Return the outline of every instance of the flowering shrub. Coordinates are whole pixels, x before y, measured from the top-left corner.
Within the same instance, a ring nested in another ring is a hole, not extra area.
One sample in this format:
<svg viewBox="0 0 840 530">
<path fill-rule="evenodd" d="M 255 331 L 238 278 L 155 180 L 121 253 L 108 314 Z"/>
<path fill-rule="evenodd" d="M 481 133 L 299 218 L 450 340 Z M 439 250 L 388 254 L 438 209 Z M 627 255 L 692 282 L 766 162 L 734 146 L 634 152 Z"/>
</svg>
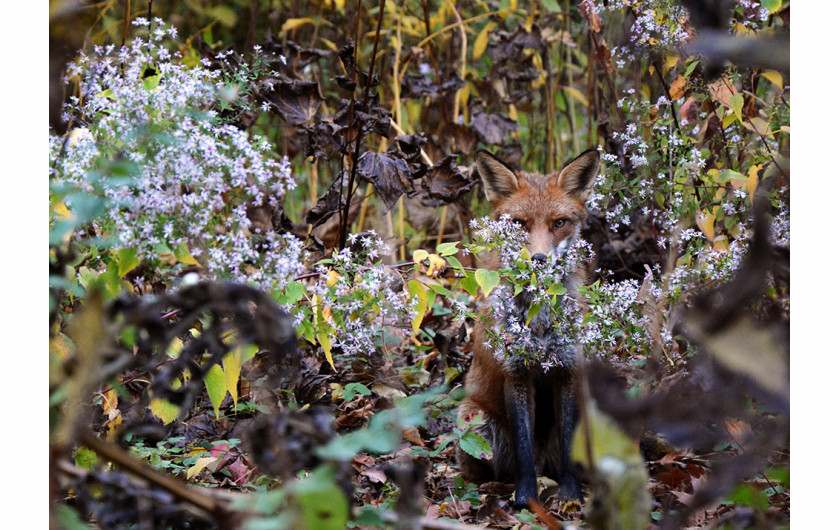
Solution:
<svg viewBox="0 0 840 530">
<path fill-rule="evenodd" d="M 545 369 L 571 361 L 570 349 L 579 343 L 588 356 L 601 356 L 616 351 L 626 354 L 646 354 L 650 352 L 650 340 L 646 331 L 639 298 L 640 284 L 633 280 L 613 283 L 598 281 L 591 285 L 582 285 L 576 275 L 578 269 L 592 262 L 595 256 L 589 243 L 579 239 L 562 256 L 552 255 L 544 262 L 532 262 L 523 246 L 528 236 L 521 227 L 503 215 L 499 220 L 483 219 L 473 221 L 476 244 L 466 245 L 469 250 L 477 254 L 486 250 L 496 250 L 502 263 L 499 273 L 501 283 L 490 299 L 493 313 L 507 317 L 505 330 L 488 330 L 490 345 L 500 360 L 511 355 L 537 362 Z M 549 322 L 554 330 L 551 345 L 543 344 L 532 335 L 531 320 L 541 317 Z M 521 293 L 526 293 L 526 298 L 516 299 Z M 522 303 L 528 304 L 523 313 Z"/>
<path fill-rule="evenodd" d="M 278 299 L 293 316 L 300 335 L 312 343 L 321 345 L 330 363 L 334 365 L 333 351 L 337 351 L 344 360 L 355 358 L 370 359 L 386 344 L 390 334 L 404 335 L 409 326 L 408 321 L 414 316 L 408 308 L 400 276 L 381 261 L 380 257 L 390 252 L 389 248 L 376 233 L 349 234 L 350 246 L 340 250 L 334 250 L 331 256 L 318 262 L 315 267 L 316 282 L 307 288 L 301 281 L 291 281 Z"/>
<path fill-rule="evenodd" d="M 70 68 L 67 76 L 81 80 L 81 96 L 68 111 L 88 125 L 71 133 L 69 142 L 50 134 L 50 171 L 53 185 L 74 188 L 107 198 L 107 212 L 92 221 L 97 237 L 109 236 L 114 249 L 133 249 L 139 259 L 159 262 L 161 255 L 173 254 L 183 263 L 201 263 L 213 277 L 252 283 L 264 288 L 281 285 L 302 272 L 302 245 L 293 237 L 276 233 L 270 226 L 254 224 L 251 211 L 263 207 L 280 210 L 282 195 L 296 186 L 287 160 L 274 157 L 265 138 L 254 137 L 221 119 L 218 112 L 228 87 L 219 70 L 211 70 L 202 64 L 191 68 L 180 63 L 181 54 L 165 36 L 174 37 L 177 32 L 158 21 L 149 40 L 138 39 L 116 51 L 113 46 L 97 47 L 93 56 L 82 56 Z M 125 174 L 121 179 L 108 172 L 109 162 L 126 160 Z"/>
</svg>

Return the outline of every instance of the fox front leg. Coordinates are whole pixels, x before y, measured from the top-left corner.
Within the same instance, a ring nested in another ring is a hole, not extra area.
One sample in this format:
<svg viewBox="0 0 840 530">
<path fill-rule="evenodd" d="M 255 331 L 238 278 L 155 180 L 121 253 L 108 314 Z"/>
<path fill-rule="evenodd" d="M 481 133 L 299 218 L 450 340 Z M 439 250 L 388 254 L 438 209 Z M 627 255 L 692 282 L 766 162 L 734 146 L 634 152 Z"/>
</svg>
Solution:
<svg viewBox="0 0 840 530">
<path fill-rule="evenodd" d="M 567 498 L 582 500 L 583 496 L 579 479 L 576 474 L 571 459 L 571 446 L 574 431 L 579 419 L 576 372 L 566 369 L 561 369 L 556 377 L 555 396 L 555 407 L 559 440 L 560 462 L 557 480 L 561 487 L 561 493 Z"/>
<path fill-rule="evenodd" d="M 504 390 L 506 411 L 509 425 L 509 432 L 514 455 L 514 472 L 515 494 L 514 507 L 521 508 L 528 506 L 528 500 L 532 498 L 537 499 L 537 485 L 533 451 L 534 443 L 534 391 L 531 378 L 524 372 L 524 367 L 520 370 L 515 370 L 511 377 L 505 378 Z"/>
</svg>

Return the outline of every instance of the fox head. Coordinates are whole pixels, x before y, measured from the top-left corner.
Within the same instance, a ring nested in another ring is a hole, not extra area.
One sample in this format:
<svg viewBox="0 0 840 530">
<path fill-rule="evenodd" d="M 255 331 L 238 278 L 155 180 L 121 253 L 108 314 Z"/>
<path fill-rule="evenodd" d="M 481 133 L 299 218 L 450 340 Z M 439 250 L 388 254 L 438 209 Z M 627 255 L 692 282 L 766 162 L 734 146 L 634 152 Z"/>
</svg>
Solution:
<svg viewBox="0 0 840 530">
<path fill-rule="evenodd" d="M 496 219 L 506 214 L 515 222 L 523 227 L 528 234 L 527 249 L 533 261 L 541 261 L 552 255 L 561 256 L 572 246 L 579 236 L 581 227 L 587 216 L 586 202 L 591 196 L 594 181 L 599 171 L 600 157 L 597 149 L 589 149 L 565 165 L 560 171 L 545 175 L 535 173 L 515 172 L 487 151 L 481 150 L 477 153 L 476 165 L 483 183 L 487 199 L 492 203 Z"/>
</svg>

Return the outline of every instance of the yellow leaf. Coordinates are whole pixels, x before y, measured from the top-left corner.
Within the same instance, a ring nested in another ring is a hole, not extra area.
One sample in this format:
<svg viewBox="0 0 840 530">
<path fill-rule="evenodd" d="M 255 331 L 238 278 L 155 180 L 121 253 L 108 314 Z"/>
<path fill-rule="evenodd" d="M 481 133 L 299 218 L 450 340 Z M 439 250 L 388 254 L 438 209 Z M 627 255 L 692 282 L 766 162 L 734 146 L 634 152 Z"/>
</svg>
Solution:
<svg viewBox="0 0 840 530">
<path fill-rule="evenodd" d="M 179 411 L 179 407 L 163 399 L 153 398 L 150 403 L 150 409 L 153 415 L 160 419 L 165 424 L 173 423 L 178 417 Z"/>
<path fill-rule="evenodd" d="M 430 266 L 426 273 L 430 278 L 436 278 L 446 267 L 446 261 L 437 254 L 431 254 L 429 257 L 430 262 Z"/>
<path fill-rule="evenodd" d="M 58 203 L 54 205 L 53 209 L 57 215 L 57 220 L 64 220 L 69 219 L 73 217 L 67 208 L 63 201 L 59 201 Z"/>
<path fill-rule="evenodd" d="M 754 165 L 749 169 L 746 184 L 747 190 L 749 194 L 752 204 L 754 199 L 754 194 L 757 188 L 758 182 L 758 174 L 760 167 L 759 165 Z"/>
<path fill-rule="evenodd" d="M 311 18 L 288 18 L 283 24 L 280 31 L 282 34 L 291 30 L 296 29 L 306 24 L 315 24 Z"/>
<path fill-rule="evenodd" d="M 753 132 L 762 136 L 765 136 L 773 140 L 772 132 L 769 124 L 765 120 L 761 118 L 756 116 L 751 118 L 747 120 L 743 123 L 744 127 Z"/>
<path fill-rule="evenodd" d="M 476 38 L 474 43 L 473 60 L 477 60 L 482 57 L 488 44 L 489 34 L 496 26 L 495 22 L 492 21 L 487 23 Z"/>
<path fill-rule="evenodd" d="M 180 354 L 183 348 L 184 344 L 181 338 L 175 337 L 166 350 L 167 356 L 173 359 L 177 358 Z"/>
<path fill-rule="evenodd" d="M 418 249 L 413 252 L 412 258 L 413 257 L 413 262 L 419 264 L 424 260 L 429 257 L 429 253 L 425 250 L 421 249 Z"/>
<path fill-rule="evenodd" d="M 417 300 L 413 307 L 415 314 L 414 318 L 412 320 L 412 328 L 415 334 L 417 333 L 428 308 L 428 297 L 427 292 L 423 284 L 416 280 L 412 280 L 408 282 L 407 287 L 410 297 L 409 302 L 411 302 L 411 298 L 416 296 Z"/>
<path fill-rule="evenodd" d="M 713 246 L 714 251 L 724 250 L 728 250 L 728 241 L 725 235 L 720 235 L 715 238 Z"/>
<path fill-rule="evenodd" d="M 715 215 L 704 209 L 703 214 L 699 213 L 696 216 L 696 222 L 698 226 L 709 241 L 709 242 L 713 242 L 715 237 L 714 222 L 715 224 Z"/>
<path fill-rule="evenodd" d="M 195 265 L 201 267 L 201 265 L 190 253 L 186 243 L 182 241 L 174 251 L 174 255 L 178 262 L 189 265 Z"/>
<path fill-rule="evenodd" d="M 190 479 L 198 473 L 205 469 L 208 465 L 216 461 L 218 457 L 201 457 L 197 459 L 193 466 L 190 467 L 187 471 L 187 479 Z"/>
<path fill-rule="evenodd" d="M 783 78 L 781 74 L 777 71 L 773 70 L 769 70 L 762 72 L 761 76 L 765 77 L 767 79 L 772 83 L 781 89 L 783 89 Z"/>
<path fill-rule="evenodd" d="M 330 270 L 328 273 L 327 278 L 325 282 L 328 287 L 334 286 L 338 281 L 340 277 L 338 272 L 334 270 Z"/>
<path fill-rule="evenodd" d="M 331 344 L 329 335 L 325 333 L 317 333 L 317 339 L 319 343 L 323 349 L 325 353 L 326 358 L 333 370 L 337 372 L 334 364 L 333 359 L 331 352 Z"/>
<path fill-rule="evenodd" d="M 231 395 L 233 399 L 235 408 L 238 402 L 238 384 L 241 372 L 241 348 L 237 348 L 223 357 L 222 363 L 226 384 L 227 390 Z"/>
<path fill-rule="evenodd" d="M 565 86 L 560 87 L 567 93 L 586 107 L 589 108 L 588 102 L 584 95 L 578 89 L 571 87 Z"/>
<path fill-rule="evenodd" d="M 321 42 L 327 47 L 334 52 L 338 52 L 338 48 L 336 44 L 332 41 L 322 37 L 323 38 L 320 38 Z M 343 1 L 342 3 L 342 10 L 343 8 Z"/>
<path fill-rule="evenodd" d="M 68 135 L 68 148 L 71 148 L 81 141 L 93 141 L 93 136 L 87 128 L 74 128 Z"/>
<path fill-rule="evenodd" d="M 216 418 L 220 419 L 220 406 L 227 392 L 226 380 L 224 372 L 221 366 L 215 363 L 209 370 L 205 376 L 205 385 L 213 407 Z"/>
<path fill-rule="evenodd" d="M 667 74 L 679 61 L 679 55 L 670 55 L 665 58 L 663 65 L 663 70 L 662 74 L 664 78 Z"/>
</svg>

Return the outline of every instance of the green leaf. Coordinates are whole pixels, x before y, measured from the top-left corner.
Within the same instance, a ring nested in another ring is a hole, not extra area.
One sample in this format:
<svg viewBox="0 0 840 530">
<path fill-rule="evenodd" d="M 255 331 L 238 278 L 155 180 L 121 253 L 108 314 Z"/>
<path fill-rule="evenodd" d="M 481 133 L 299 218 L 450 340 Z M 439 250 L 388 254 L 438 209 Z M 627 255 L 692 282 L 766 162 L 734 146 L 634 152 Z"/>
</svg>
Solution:
<svg viewBox="0 0 840 530">
<path fill-rule="evenodd" d="M 536 303 L 532 303 L 527 314 L 526 321 L 526 326 L 529 325 L 531 320 L 538 314 L 541 309 L 543 305 L 543 301 Z"/>
<path fill-rule="evenodd" d="M 488 460 L 493 457 L 493 451 L 488 441 L 479 433 L 470 431 L 465 433 L 460 439 L 459 442 L 460 448 L 475 458 Z"/>
<path fill-rule="evenodd" d="M 697 65 L 698 65 L 699 61 L 694 61 L 688 65 L 684 74 L 684 77 L 687 79 L 693 71 Z"/>
<path fill-rule="evenodd" d="M 293 304 L 303 299 L 306 292 L 306 287 L 302 283 L 295 281 L 289 281 L 285 286 L 285 291 L 287 298 L 286 302 L 289 304 Z"/>
<path fill-rule="evenodd" d="M 312 472 L 309 476 L 294 485 L 294 490 L 302 512 L 304 527 L 328 530 L 344 530 L 350 512 L 347 499 L 338 485 L 333 469 L 328 465 L 321 465 Z"/>
<path fill-rule="evenodd" d="M 739 94 L 734 94 L 729 97 L 729 104 L 731 108 L 737 117 L 739 122 L 743 123 L 743 118 L 742 113 L 744 105 L 744 98 Z"/>
<path fill-rule="evenodd" d="M 159 75 L 154 75 L 143 78 L 143 85 L 145 89 L 150 91 L 156 88 L 159 84 L 161 79 L 161 75 L 157 74 Z"/>
<path fill-rule="evenodd" d="M 573 437 L 572 446 L 572 456 L 575 461 L 586 462 L 590 453 L 593 459 L 594 475 L 593 480 L 600 485 L 599 496 L 604 502 L 599 505 L 607 507 L 597 513 L 605 528 L 620 528 L 628 530 L 643 530 L 648 527 L 652 500 L 648 487 L 649 477 L 645 463 L 635 442 L 625 435 L 613 419 L 598 410 L 591 402 L 587 410 L 589 437 L 583 432 L 584 427 L 583 423 L 578 424 Z M 586 506 L 587 516 L 592 517 L 592 506 Z"/>
<path fill-rule="evenodd" d="M 769 14 L 773 14 L 777 12 L 781 9 L 783 3 L 782 0 L 761 0 L 761 4 L 762 8 L 767 9 Z"/>
<path fill-rule="evenodd" d="M 450 266 L 459 271 L 462 275 L 466 275 L 466 272 L 462 264 L 453 256 L 448 256 L 444 258 Z"/>
<path fill-rule="evenodd" d="M 97 462 L 97 456 L 95 452 L 86 447 L 82 446 L 73 453 L 74 462 L 76 466 L 89 471 L 93 469 Z"/>
<path fill-rule="evenodd" d="M 498 272 L 485 269 L 479 269 L 475 271 L 475 280 L 481 288 L 485 295 L 487 297 L 500 282 L 500 277 Z"/>
<path fill-rule="evenodd" d="M 558 283 L 553 284 L 547 289 L 546 293 L 549 295 L 565 295 L 567 292 L 567 290 L 563 284 L 558 282 Z"/>
<path fill-rule="evenodd" d="M 475 276 L 473 271 L 466 271 L 465 277 L 460 279 L 457 285 L 468 293 L 474 297 L 476 297 L 478 293 L 478 285 L 475 280 Z"/>
<path fill-rule="evenodd" d="M 219 410 L 221 403 L 227 392 L 227 382 L 222 367 L 217 364 L 212 366 L 205 377 L 204 382 L 214 410 L 217 420 L 220 416 Z"/>
<path fill-rule="evenodd" d="M 349 401 L 357 394 L 368 395 L 372 394 L 371 390 L 364 385 L 357 382 L 353 382 L 345 386 L 342 392 L 342 396 L 345 401 Z"/>
<path fill-rule="evenodd" d="M 117 251 L 118 267 L 118 274 L 120 278 L 122 278 L 141 263 L 140 259 L 137 256 L 136 248 L 132 247 L 123 249 Z"/>
<path fill-rule="evenodd" d="M 436 247 L 436 252 L 443 257 L 450 256 L 458 252 L 458 242 L 448 242 L 446 243 L 442 243 Z"/>
<path fill-rule="evenodd" d="M 732 180 L 745 180 L 748 178 L 746 176 L 736 171 L 729 169 L 723 169 L 715 180 L 716 183 L 720 184 L 724 184 Z"/>
<path fill-rule="evenodd" d="M 435 293 L 447 298 L 454 296 L 452 292 L 444 287 L 440 285 L 436 284 L 429 284 L 430 287 Z"/>
</svg>

